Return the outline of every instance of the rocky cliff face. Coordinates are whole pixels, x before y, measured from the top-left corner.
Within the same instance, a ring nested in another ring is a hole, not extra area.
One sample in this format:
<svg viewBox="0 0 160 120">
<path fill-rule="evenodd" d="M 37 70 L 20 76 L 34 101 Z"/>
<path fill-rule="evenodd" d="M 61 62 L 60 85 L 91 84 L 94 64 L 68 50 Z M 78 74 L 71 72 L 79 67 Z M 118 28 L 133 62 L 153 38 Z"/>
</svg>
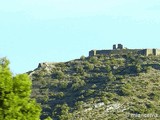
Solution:
<svg viewBox="0 0 160 120">
<path fill-rule="evenodd" d="M 151 119 L 156 120 L 158 114 L 160 115 L 160 76 L 160 68 L 159 70 L 160 56 L 151 56 L 127 55 L 116 55 L 114 56 L 95 56 L 71 61 L 62 63 L 40 63 L 36 69 L 32 71 L 28 72 L 31 78 L 33 83 L 32 88 L 32 97 L 36 98 L 37 102 L 41 103 L 43 109 L 41 119 L 44 119 L 48 117 L 58 120 L 88 120 L 93 119 L 98 120 L 117 119 L 145 119 L 144 114 L 150 114 L 155 115 L 146 119 Z M 135 115 L 141 115 L 141 117 L 139 118 Z"/>
</svg>

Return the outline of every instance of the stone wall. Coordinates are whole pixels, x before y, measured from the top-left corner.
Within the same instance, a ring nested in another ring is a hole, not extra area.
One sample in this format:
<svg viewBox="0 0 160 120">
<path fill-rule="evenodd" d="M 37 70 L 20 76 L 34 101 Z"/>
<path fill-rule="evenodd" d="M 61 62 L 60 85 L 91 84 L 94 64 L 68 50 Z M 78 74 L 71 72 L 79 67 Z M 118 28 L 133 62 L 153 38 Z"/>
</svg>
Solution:
<svg viewBox="0 0 160 120">
<path fill-rule="evenodd" d="M 113 50 L 97 50 L 97 54 L 100 54 L 107 55 L 111 54 L 112 51 L 115 51 Z"/>
<path fill-rule="evenodd" d="M 146 56 L 153 55 L 157 55 L 155 56 L 160 55 L 160 49 L 144 49 L 140 51 L 139 50 L 139 54 L 141 54 Z"/>
<path fill-rule="evenodd" d="M 146 49 L 146 55 L 145 53 L 146 56 L 151 55 L 155 55 L 153 53 L 153 49 Z"/>
<path fill-rule="evenodd" d="M 98 54 L 99 55 L 103 55 L 118 54 L 122 54 L 120 55 L 125 54 L 131 53 L 135 54 L 139 54 L 147 56 L 152 55 L 160 55 L 160 49 L 124 49 L 122 44 L 118 44 L 117 48 L 115 43 L 113 46 L 113 50 L 93 50 L 89 51 L 89 56 L 94 56 Z"/>
<path fill-rule="evenodd" d="M 90 51 L 89 52 L 89 56 L 94 56 L 98 53 L 97 52 L 96 50 L 92 50 Z"/>
<path fill-rule="evenodd" d="M 157 55 L 160 55 L 160 49 L 157 49 Z"/>
<path fill-rule="evenodd" d="M 153 50 L 151 49 L 143 49 L 139 51 L 138 50 L 138 54 L 145 55 L 145 56 L 152 55 L 153 54 Z"/>
<path fill-rule="evenodd" d="M 156 55 L 160 55 L 160 49 L 153 49 L 153 54 Z"/>
<path fill-rule="evenodd" d="M 135 53 L 135 54 L 138 53 L 139 49 L 124 49 L 120 50 L 116 49 L 117 50 L 92 50 L 89 52 L 89 56 L 101 55 L 105 55 L 116 54 L 122 54 Z"/>
<path fill-rule="evenodd" d="M 152 55 L 160 55 L 160 49 L 125 49 L 117 50 L 119 49 L 115 49 L 113 50 L 92 50 L 89 52 L 89 56 L 94 56 L 98 54 L 99 55 L 103 55 L 118 54 L 129 54 L 127 53 L 139 54 L 147 56 Z"/>
</svg>

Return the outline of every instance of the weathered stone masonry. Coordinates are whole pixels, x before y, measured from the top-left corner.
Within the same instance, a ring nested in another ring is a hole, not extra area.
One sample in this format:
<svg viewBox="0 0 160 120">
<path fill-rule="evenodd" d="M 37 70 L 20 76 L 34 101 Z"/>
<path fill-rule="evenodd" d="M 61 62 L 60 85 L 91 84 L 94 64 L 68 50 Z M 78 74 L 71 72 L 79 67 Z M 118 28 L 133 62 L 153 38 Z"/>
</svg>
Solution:
<svg viewBox="0 0 160 120">
<path fill-rule="evenodd" d="M 114 43 L 113 48 L 112 50 L 93 50 L 89 51 L 89 56 L 102 55 L 118 54 L 123 54 L 132 53 L 144 55 L 146 56 L 151 55 L 156 55 L 154 56 L 160 55 L 160 49 L 124 49 L 122 44 L 118 44 L 118 45 L 117 49 L 115 44 Z"/>
</svg>

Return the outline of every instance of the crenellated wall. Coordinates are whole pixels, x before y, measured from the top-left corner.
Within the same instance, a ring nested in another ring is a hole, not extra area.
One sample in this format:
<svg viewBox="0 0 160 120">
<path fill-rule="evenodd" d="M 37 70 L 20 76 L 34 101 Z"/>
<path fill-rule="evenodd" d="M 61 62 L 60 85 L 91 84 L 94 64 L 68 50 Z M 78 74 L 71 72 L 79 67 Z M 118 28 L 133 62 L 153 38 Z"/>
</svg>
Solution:
<svg viewBox="0 0 160 120">
<path fill-rule="evenodd" d="M 113 50 L 93 50 L 89 51 L 89 56 L 102 55 L 118 54 L 125 54 L 132 53 L 139 54 L 147 56 L 152 55 L 157 55 L 155 56 L 160 55 L 160 49 L 123 49 L 123 45 L 119 44 L 118 45 L 117 49 L 115 44 L 114 46 L 113 44 Z"/>
<path fill-rule="evenodd" d="M 153 49 L 153 54 L 156 55 L 160 55 L 160 49 Z"/>
<path fill-rule="evenodd" d="M 89 56 L 94 56 L 98 53 L 95 53 L 98 51 L 94 50 L 90 50 L 92 51 L 89 51 Z"/>
<path fill-rule="evenodd" d="M 139 52 L 139 53 L 146 56 L 152 55 L 156 55 L 154 56 L 160 55 L 160 49 L 144 49 Z"/>
<path fill-rule="evenodd" d="M 135 53 L 135 54 L 139 52 L 141 50 L 139 49 L 119 49 L 121 50 L 117 49 L 115 50 L 93 50 L 89 51 L 89 56 L 101 55 L 105 55 L 116 54 L 122 54 Z M 144 52 L 144 54 L 145 54 L 145 53 Z"/>
</svg>

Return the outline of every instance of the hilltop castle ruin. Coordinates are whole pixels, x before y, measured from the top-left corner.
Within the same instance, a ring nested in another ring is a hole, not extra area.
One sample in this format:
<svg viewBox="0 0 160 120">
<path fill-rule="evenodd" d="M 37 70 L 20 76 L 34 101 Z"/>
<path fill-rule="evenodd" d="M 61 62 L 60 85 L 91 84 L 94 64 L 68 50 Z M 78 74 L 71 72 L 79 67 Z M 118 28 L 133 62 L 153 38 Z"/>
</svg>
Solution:
<svg viewBox="0 0 160 120">
<path fill-rule="evenodd" d="M 123 48 L 123 45 L 122 44 L 118 44 L 118 45 L 117 47 L 115 43 L 113 46 L 113 49 L 111 50 L 93 50 L 89 51 L 89 56 L 102 55 L 118 54 L 126 54 L 131 53 L 140 54 L 145 56 L 152 55 L 156 55 L 154 56 L 160 55 L 160 49 L 131 49 Z"/>
</svg>

